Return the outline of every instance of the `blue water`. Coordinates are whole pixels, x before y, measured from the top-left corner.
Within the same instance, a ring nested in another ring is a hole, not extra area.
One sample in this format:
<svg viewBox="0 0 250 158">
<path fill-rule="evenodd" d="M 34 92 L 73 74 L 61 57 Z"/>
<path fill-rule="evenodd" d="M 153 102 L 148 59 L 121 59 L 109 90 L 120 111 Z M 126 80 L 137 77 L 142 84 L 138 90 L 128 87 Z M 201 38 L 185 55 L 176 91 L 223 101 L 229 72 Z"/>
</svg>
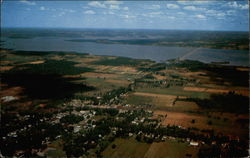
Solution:
<svg viewBox="0 0 250 158">
<path fill-rule="evenodd" d="M 249 66 L 249 52 L 240 50 L 224 50 L 220 49 L 198 48 L 200 49 L 189 47 L 175 47 L 155 46 L 139 45 L 117 44 L 106 44 L 90 42 L 77 42 L 67 41 L 75 38 L 69 37 L 50 37 L 46 36 L 44 37 L 37 37 L 25 39 L 26 38 L 15 38 L 1 37 L 1 40 L 3 40 L 2 47 L 8 49 L 20 50 L 31 51 L 62 51 L 64 52 L 71 51 L 82 53 L 87 53 L 91 54 L 98 55 L 119 56 L 128 57 L 139 59 L 148 59 L 153 60 L 159 62 L 164 61 L 169 59 L 180 58 L 188 59 L 197 60 L 208 63 L 213 62 L 220 62 L 229 61 L 231 65 L 236 65 Z"/>
</svg>

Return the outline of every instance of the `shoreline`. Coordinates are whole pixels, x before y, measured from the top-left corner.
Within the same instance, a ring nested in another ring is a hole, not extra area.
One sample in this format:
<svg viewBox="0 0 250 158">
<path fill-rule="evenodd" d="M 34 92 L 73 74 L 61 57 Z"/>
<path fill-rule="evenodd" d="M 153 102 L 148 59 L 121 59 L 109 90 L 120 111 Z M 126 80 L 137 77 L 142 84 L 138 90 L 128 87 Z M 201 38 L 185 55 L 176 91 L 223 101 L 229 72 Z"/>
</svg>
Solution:
<svg viewBox="0 0 250 158">
<path fill-rule="evenodd" d="M 181 61 L 185 60 L 192 61 L 196 61 L 200 62 L 204 64 L 213 65 L 217 65 L 231 67 L 236 67 L 249 68 L 250 66 L 249 64 L 248 66 L 243 64 L 241 65 L 234 65 L 229 61 L 213 61 L 205 62 L 202 60 L 196 60 L 185 58 L 181 59 L 182 57 L 173 58 L 162 61 L 158 61 L 150 59 L 145 59 L 129 57 L 125 56 L 107 55 L 99 55 L 91 53 L 87 53 L 76 51 L 47 51 L 49 50 L 43 51 L 34 51 L 30 50 L 10 49 L 2 48 L 1 47 L 2 51 L 6 51 L 23 52 L 27 52 L 42 53 L 40 52 L 47 53 L 56 54 L 60 53 L 65 54 L 72 54 L 86 55 L 90 55 L 108 57 L 118 57 L 132 59 L 139 60 L 144 61 L 142 60 L 149 61 L 157 63 L 167 63 L 167 62 L 172 60 Z M 189 56 L 189 51 L 188 53 L 183 56 Z M 200 48 L 196 48 L 194 51 L 195 51 Z M 192 54 L 193 52 L 193 51 L 191 52 Z"/>
</svg>

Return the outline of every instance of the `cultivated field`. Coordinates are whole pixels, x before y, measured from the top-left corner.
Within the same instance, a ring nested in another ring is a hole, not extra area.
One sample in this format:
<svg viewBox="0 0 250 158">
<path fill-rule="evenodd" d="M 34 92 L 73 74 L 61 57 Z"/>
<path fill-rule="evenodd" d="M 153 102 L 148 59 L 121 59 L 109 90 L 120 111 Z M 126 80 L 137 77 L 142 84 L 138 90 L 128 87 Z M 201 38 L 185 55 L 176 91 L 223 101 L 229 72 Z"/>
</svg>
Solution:
<svg viewBox="0 0 250 158">
<path fill-rule="evenodd" d="M 146 152 L 147 152 L 151 145 L 150 144 L 138 142 L 132 138 L 130 139 L 123 139 L 117 138 L 114 142 L 110 144 L 102 154 L 104 158 L 139 158 L 143 158 Z M 117 146 L 114 148 L 112 148 L 113 143 L 114 144 Z"/>
<path fill-rule="evenodd" d="M 145 152 L 144 158 L 174 158 L 189 157 L 196 158 L 198 153 L 199 147 L 194 147 L 190 146 L 186 143 L 177 142 L 176 140 L 166 140 L 168 141 L 157 143 L 152 143 L 150 147 L 146 153 Z"/>
<path fill-rule="evenodd" d="M 156 158 L 175 158 L 186 157 L 187 154 L 194 158 L 198 156 L 197 155 L 199 148 L 190 146 L 186 143 L 177 142 L 177 140 L 166 140 L 165 142 L 155 143 L 150 144 L 142 143 L 136 141 L 132 138 L 126 139 L 122 139 L 118 138 L 114 142 L 110 144 L 102 154 L 104 158 Z M 115 143 L 116 147 L 112 149 L 112 147 Z"/>
</svg>

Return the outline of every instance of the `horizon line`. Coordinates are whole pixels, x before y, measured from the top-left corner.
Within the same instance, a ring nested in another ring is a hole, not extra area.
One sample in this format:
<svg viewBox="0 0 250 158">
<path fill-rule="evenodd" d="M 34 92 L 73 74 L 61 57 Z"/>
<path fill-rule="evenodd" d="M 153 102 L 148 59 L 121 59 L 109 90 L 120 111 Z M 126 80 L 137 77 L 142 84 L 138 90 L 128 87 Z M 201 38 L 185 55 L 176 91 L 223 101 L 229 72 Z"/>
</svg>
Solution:
<svg viewBox="0 0 250 158">
<path fill-rule="evenodd" d="M 36 29 L 94 29 L 99 30 L 97 29 L 102 30 L 100 29 L 107 30 L 151 30 L 168 31 L 210 31 L 227 32 L 249 32 L 249 30 L 213 30 L 197 29 L 171 29 L 155 28 L 106 28 L 90 27 L 27 27 L 29 26 L 23 27 L 7 26 L 8 27 L 1 26 L 1 29 L 13 29 L 11 28 L 19 29 L 17 28 L 23 29 L 27 29 L 31 28 Z"/>
</svg>

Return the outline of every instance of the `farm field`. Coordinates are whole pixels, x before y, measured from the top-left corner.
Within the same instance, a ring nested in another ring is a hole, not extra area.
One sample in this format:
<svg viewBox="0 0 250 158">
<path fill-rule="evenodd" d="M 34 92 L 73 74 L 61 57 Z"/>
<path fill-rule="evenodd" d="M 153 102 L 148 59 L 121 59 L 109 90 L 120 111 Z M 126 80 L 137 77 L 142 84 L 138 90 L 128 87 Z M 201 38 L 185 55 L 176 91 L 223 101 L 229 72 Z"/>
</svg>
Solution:
<svg viewBox="0 0 250 158">
<path fill-rule="evenodd" d="M 28 128 L 36 132 L 43 130 L 42 136 L 32 135 L 37 138 L 46 139 L 48 143 L 42 144 L 46 147 L 39 150 L 38 154 L 46 155 L 50 157 L 65 156 L 77 157 L 83 155 L 95 158 L 101 155 L 105 158 L 115 158 L 119 157 L 130 158 L 138 158 L 196 157 L 209 146 L 209 141 L 198 147 L 190 146 L 188 141 L 182 138 L 185 134 L 192 139 L 197 139 L 196 133 L 201 138 L 198 142 L 206 141 L 208 135 L 215 135 L 217 140 L 220 135 L 230 138 L 225 140 L 231 141 L 238 140 L 244 141 L 248 140 L 248 130 L 249 116 L 247 112 L 248 106 L 248 92 L 247 81 L 244 77 L 241 82 L 231 76 L 220 76 L 218 80 L 214 80 L 211 75 L 217 76 L 217 69 L 214 73 L 213 65 L 204 66 L 206 70 L 190 70 L 190 66 L 195 66 L 195 61 L 176 61 L 176 63 L 157 63 L 147 60 L 137 60 L 121 57 L 97 56 L 87 54 L 50 52 L 23 52 L 9 50 L 1 53 L 1 71 L 2 79 L 0 95 L 4 119 L 26 132 L 32 132 Z M 218 67 L 218 69 L 229 69 L 244 76 L 248 72 L 242 67 Z M 26 137 L 21 133 L 17 133 L 20 137 L 34 144 L 38 143 L 35 138 Z M 39 123 L 30 124 L 25 120 L 31 116 L 37 121 L 36 117 L 41 118 Z M 12 134 L 14 128 L 10 129 L 4 125 L 5 134 Z M 9 137 L 4 143 L 13 145 Z M 188 67 L 179 65 L 188 62 Z M 10 156 L 15 151 L 6 151 Z M 244 142 L 240 148 L 240 150 L 244 148 Z M 21 150 L 22 146 L 15 146 Z M 227 150 L 222 146 L 218 146 L 222 149 Z M 172 140 L 166 138 L 172 136 Z M 41 144 L 45 142 L 39 140 Z"/>
<path fill-rule="evenodd" d="M 150 147 L 146 153 L 145 152 L 144 158 L 172 158 L 189 157 L 196 158 L 198 153 L 199 147 L 195 147 L 191 146 L 187 143 L 184 143 L 178 142 L 175 140 L 166 140 L 168 141 L 157 143 L 152 143 Z"/>
<path fill-rule="evenodd" d="M 138 88 L 137 91 L 140 92 L 150 93 L 161 94 L 171 95 L 178 96 L 195 97 L 203 98 L 207 98 L 209 97 L 209 93 L 203 92 L 198 92 L 194 91 L 190 92 L 186 91 L 183 90 L 183 87 L 172 87 L 167 89 L 155 88 Z"/>
<path fill-rule="evenodd" d="M 49 148 L 46 152 L 47 157 L 55 158 L 58 157 L 65 157 L 66 155 L 67 154 L 63 151 L 62 147 L 63 148 L 61 140 L 56 140 L 58 141 L 55 141 L 49 145 Z"/>
<path fill-rule="evenodd" d="M 106 149 L 102 154 L 104 158 L 118 158 L 116 157 L 125 158 L 136 158 L 140 157 L 143 158 L 145 154 L 149 149 L 151 145 L 146 143 L 142 143 L 138 142 L 132 138 L 128 139 L 121 139 L 119 138 L 117 139 L 109 145 Z M 117 146 L 114 148 L 112 148 L 113 143 L 114 144 Z"/>
<path fill-rule="evenodd" d="M 167 140 L 164 142 L 148 144 L 144 143 L 140 143 L 131 138 L 128 139 L 117 139 L 109 145 L 106 149 L 102 154 L 104 158 L 108 157 L 113 158 L 121 157 L 122 158 L 139 158 L 137 157 L 146 158 L 169 158 L 167 157 L 175 158 L 184 157 L 187 155 L 191 155 L 191 157 L 197 157 L 197 152 L 198 154 L 199 147 L 193 147 L 186 143 L 177 142 L 177 140 Z M 112 144 L 113 146 L 115 143 L 116 147 L 112 149 Z"/>
<path fill-rule="evenodd" d="M 165 117 L 161 118 L 163 126 L 172 125 L 180 126 L 186 128 L 195 128 L 201 130 L 213 130 L 217 133 L 226 133 L 232 135 L 238 135 L 238 136 L 243 138 L 247 137 L 247 129 L 245 125 L 245 128 L 238 124 L 236 120 L 241 118 L 245 116 L 243 115 L 236 116 L 228 113 L 222 114 L 215 113 L 211 113 L 207 115 L 203 114 L 196 114 L 184 112 L 171 112 L 161 111 L 157 110 L 159 111 L 154 111 L 155 118 L 156 117 L 160 116 L 164 116 Z M 237 128 L 232 128 L 232 126 L 235 127 L 239 127 Z"/>
</svg>

